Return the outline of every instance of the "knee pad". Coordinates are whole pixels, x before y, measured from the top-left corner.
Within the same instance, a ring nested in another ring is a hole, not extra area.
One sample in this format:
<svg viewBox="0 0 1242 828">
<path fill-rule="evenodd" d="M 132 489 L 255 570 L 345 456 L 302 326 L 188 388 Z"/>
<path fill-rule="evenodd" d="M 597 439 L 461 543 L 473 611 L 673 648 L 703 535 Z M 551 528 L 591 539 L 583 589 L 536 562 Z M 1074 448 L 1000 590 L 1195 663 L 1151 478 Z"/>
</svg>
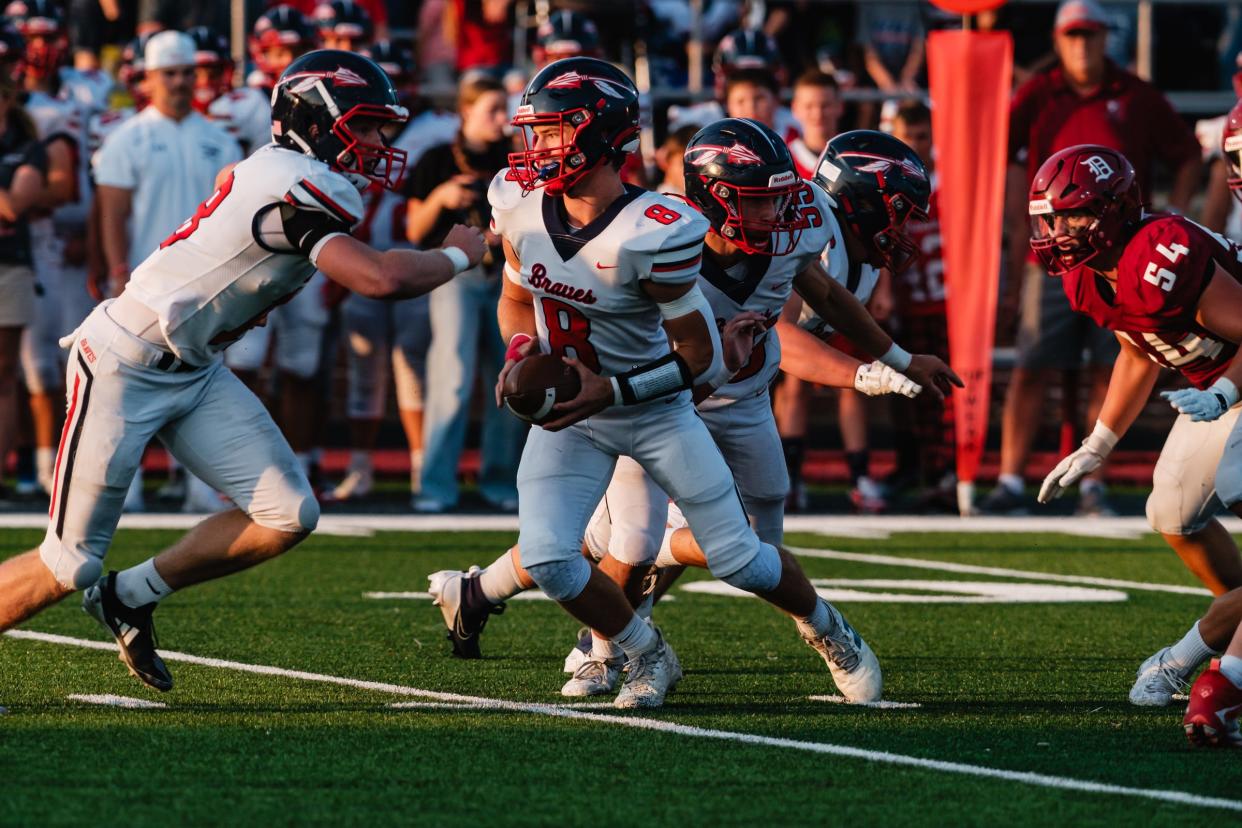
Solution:
<svg viewBox="0 0 1242 828">
<path fill-rule="evenodd" d="M 258 495 L 244 509 L 252 521 L 263 527 L 294 534 L 308 534 L 316 528 L 320 515 L 320 507 L 308 482 L 299 474 L 300 480 L 291 479 L 286 475 L 267 496 Z"/>
<path fill-rule="evenodd" d="M 620 563 L 635 567 L 651 565 L 655 563 L 663 538 L 665 527 L 656 526 L 645 529 L 620 526 L 613 526 L 610 540 L 607 551 Z"/>
<path fill-rule="evenodd" d="M 774 547 L 764 542 L 759 547 L 759 551 L 745 566 L 730 575 L 720 578 L 727 584 L 752 593 L 767 593 L 775 589 L 781 580 L 782 566 L 779 554 Z"/>
<path fill-rule="evenodd" d="M 1146 502 L 1146 514 L 1149 524 L 1155 532 L 1167 535 L 1188 535 L 1202 530 L 1211 521 L 1214 511 L 1214 497 L 1200 503 L 1198 499 L 1191 499 L 1189 503 L 1180 486 L 1173 484 L 1162 484 L 1157 482 Z M 1242 499 L 1241 492 L 1238 499 Z"/>
<path fill-rule="evenodd" d="M 577 598 L 582 592 L 590 578 L 591 568 L 584 558 L 577 556 L 570 560 L 539 563 L 524 567 L 539 588 L 555 601 L 563 603 Z"/>
<path fill-rule="evenodd" d="M 69 589 L 82 590 L 96 583 L 103 572 L 103 558 L 90 552 L 66 546 L 49 531 L 39 548 L 40 559 L 62 586 Z"/>
</svg>

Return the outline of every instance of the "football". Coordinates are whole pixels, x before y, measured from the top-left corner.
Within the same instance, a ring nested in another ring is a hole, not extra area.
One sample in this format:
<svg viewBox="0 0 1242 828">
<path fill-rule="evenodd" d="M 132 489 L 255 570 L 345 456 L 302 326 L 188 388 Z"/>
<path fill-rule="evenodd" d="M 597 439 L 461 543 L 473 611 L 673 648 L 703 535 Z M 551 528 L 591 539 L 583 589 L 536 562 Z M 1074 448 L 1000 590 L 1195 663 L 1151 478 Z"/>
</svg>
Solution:
<svg viewBox="0 0 1242 828">
<path fill-rule="evenodd" d="M 547 354 L 537 354 L 528 357 L 517 363 L 506 378 L 503 390 L 503 401 L 508 410 L 520 419 L 536 425 L 548 421 L 554 404 L 572 399 L 579 393 L 580 383 L 577 373 L 558 357 Z"/>
</svg>

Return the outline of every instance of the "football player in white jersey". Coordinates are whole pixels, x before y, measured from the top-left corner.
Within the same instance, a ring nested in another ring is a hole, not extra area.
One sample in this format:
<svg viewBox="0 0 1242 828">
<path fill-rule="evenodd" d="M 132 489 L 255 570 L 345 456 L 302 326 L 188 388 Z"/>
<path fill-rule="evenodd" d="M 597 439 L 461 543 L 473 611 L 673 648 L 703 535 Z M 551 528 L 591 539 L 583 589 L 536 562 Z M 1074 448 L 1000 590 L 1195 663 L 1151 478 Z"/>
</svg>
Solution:
<svg viewBox="0 0 1242 828">
<path fill-rule="evenodd" d="M 533 78 L 513 124 L 523 128 L 525 151 L 513 154 L 510 168 L 497 175 L 489 194 L 496 232 L 503 238 L 507 261 L 505 289 L 499 311 L 501 331 L 510 338 L 510 354 L 496 390 L 520 359 L 540 349 L 562 357 L 579 375 L 582 388 L 575 399 L 553 406 L 554 419 L 529 434 L 518 475 L 521 563 L 541 589 L 582 622 L 613 642 L 628 661 L 628 677 L 615 702 L 618 707 L 658 706 L 682 673 L 670 646 L 633 611 L 621 588 L 581 556 L 581 542 L 590 516 L 603 495 L 619 455 L 631 455 L 679 505 L 700 540 L 715 575 L 782 608 L 852 684 L 857 698 L 878 699 L 882 687 L 876 657 L 838 612 L 819 599 L 794 559 L 756 537 L 734 490 L 731 473 L 692 404 L 689 391 L 698 384 L 723 385 L 726 378 L 713 311 L 696 283 L 708 221 L 679 201 L 624 186 L 617 170 L 638 142 L 638 94 L 629 78 L 603 61 L 582 57 L 552 63 Z"/>
<path fill-rule="evenodd" d="M 711 221 L 699 283 L 711 305 L 717 324 L 725 328 L 726 361 L 730 342 L 726 321 L 757 313 L 765 329 L 775 326 L 779 336 L 759 335 L 752 351 L 740 355 L 733 378 L 699 403 L 699 412 L 730 466 L 747 513 L 761 541 L 781 544 L 784 500 L 788 487 L 777 434 L 767 393 L 778 366 L 812 382 L 857 389 L 865 393 L 918 393 L 920 386 L 880 360 L 866 366 L 823 343 L 787 320 L 779 322 L 792 290 L 804 295 L 828 316 L 896 362 L 902 352 L 875 325 L 861 305 L 825 273 L 819 261 L 821 251 L 843 245 L 825 191 L 798 178 L 787 146 L 769 129 L 753 121 L 727 119 L 700 130 L 685 149 L 686 199 Z M 587 531 L 587 548 L 606 573 L 621 578 L 631 596 L 641 594 L 642 580 L 662 550 L 664 566 L 707 565 L 688 532 L 665 532 L 667 496 L 630 458 L 621 458 L 606 494 Z M 435 573 L 432 591 L 443 608 L 454 602 L 485 621 L 487 610 L 510 595 L 492 593 L 494 586 L 530 585 L 509 557 L 504 556 L 477 577 L 479 584 L 453 583 L 461 573 Z M 576 662 L 576 672 L 564 689 L 565 695 L 593 695 L 611 690 L 619 671 L 616 655 L 596 641 L 592 658 Z M 939 359 L 920 355 L 910 359 L 907 369 L 934 387 L 955 376 Z M 850 700 L 861 700 L 846 670 L 840 687 Z M 451 632 L 469 633 L 468 626 L 445 614 Z M 673 530 L 686 524 L 676 507 L 667 521 Z M 710 389 L 699 388 L 695 396 L 704 397 Z"/>
<path fill-rule="evenodd" d="M 223 175 L 220 187 L 135 271 L 120 297 L 101 304 L 71 337 L 68 419 L 59 454 L 48 531 L 39 548 L 0 563 L 0 630 L 12 627 L 75 590 L 86 589 L 83 607 L 117 639 L 122 660 L 139 679 L 155 689 L 170 690 L 173 680 L 154 646 L 153 612 L 159 600 L 175 590 L 252 566 L 296 546 L 316 525 L 319 510 L 305 476 L 263 406 L 218 359 L 227 346 L 302 288 L 316 267 L 349 288 L 371 296 L 401 298 L 425 293 L 480 260 L 485 249 L 481 234 L 469 228 L 454 228 L 441 251 L 376 251 L 349 235 L 364 213 L 360 191 L 374 182 L 392 187 L 400 173 L 401 154 L 385 145 L 379 129 L 406 117 L 385 74 L 368 59 L 349 53 L 321 50 L 292 64 L 278 83 L 273 116 L 277 141 Z M 103 560 L 119 519 L 122 500 L 148 441 L 157 435 L 188 469 L 228 495 L 238 508 L 207 518 L 169 550 L 124 572 L 103 574 Z"/>
<path fill-rule="evenodd" d="M 33 321 L 23 332 L 21 358 L 34 429 L 37 482 L 44 491 L 50 492 L 56 440 L 57 401 L 63 396 L 64 354 L 56 342 L 83 320 L 94 303 L 87 286 L 84 238 L 86 208 L 83 196 L 88 185 L 81 155 L 85 139 L 86 112 L 80 104 L 65 97 L 60 72 L 61 64 L 67 56 L 64 21 L 59 9 L 48 0 L 17 0 L 5 10 L 25 40 L 24 105 L 48 151 L 48 187 L 29 223 L 34 267 L 40 289 Z"/>
</svg>

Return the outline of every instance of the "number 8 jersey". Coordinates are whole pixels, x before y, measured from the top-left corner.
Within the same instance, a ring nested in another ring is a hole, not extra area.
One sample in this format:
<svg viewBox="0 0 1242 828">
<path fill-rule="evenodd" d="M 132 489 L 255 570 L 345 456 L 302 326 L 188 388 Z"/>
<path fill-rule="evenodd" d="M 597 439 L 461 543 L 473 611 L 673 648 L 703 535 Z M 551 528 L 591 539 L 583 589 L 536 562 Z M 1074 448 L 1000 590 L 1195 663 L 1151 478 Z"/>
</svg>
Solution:
<svg viewBox="0 0 1242 828">
<path fill-rule="evenodd" d="M 493 231 L 508 241 L 520 262 L 520 271 L 506 265 L 504 276 L 532 293 L 540 348 L 549 354 L 574 356 L 598 374 L 615 375 L 668 354 L 670 347 L 656 303 L 641 289 L 642 280 L 680 285 L 697 279 L 708 221 L 695 210 L 671 198 L 630 186 L 591 224 L 575 231 L 568 225 L 560 199 L 537 190 L 525 196 L 507 169 L 500 171 L 489 186 Z"/>
<path fill-rule="evenodd" d="M 136 269 L 125 291 L 158 315 L 161 333 L 177 357 L 192 365 L 204 365 L 253 326 L 262 324 L 268 312 L 292 298 L 316 271 L 313 263 L 324 240 L 337 233 L 349 233 L 364 215 L 361 195 L 349 180 L 314 158 L 270 144 L 237 165 L 219 189 Z"/>
</svg>

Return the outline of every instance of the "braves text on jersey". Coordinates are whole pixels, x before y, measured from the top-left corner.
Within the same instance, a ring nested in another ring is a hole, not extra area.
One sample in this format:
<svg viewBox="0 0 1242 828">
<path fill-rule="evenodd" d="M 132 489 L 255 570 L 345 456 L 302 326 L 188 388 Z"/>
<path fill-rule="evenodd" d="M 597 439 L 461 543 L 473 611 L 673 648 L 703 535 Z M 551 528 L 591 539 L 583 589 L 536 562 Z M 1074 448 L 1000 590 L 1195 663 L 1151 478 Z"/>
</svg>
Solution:
<svg viewBox="0 0 1242 828">
<path fill-rule="evenodd" d="M 508 241 L 520 260 L 520 273 L 506 266 L 506 276 L 533 294 L 538 337 L 543 352 L 574 356 L 595 372 L 613 376 L 667 355 L 670 349 L 657 305 L 640 287 L 643 280 L 678 284 L 693 281 L 699 272 L 708 220 L 682 202 L 630 186 L 596 221 L 574 233 L 562 217 L 560 201 L 540 189 L 525 197 L 509 169 L 498 172 L 489 187 L 493 231 Z"/>
<path fill-rule="evenodd" d="M 1196 322 L 1198 302 L 1218 266 L 1242 282 L 1242 248 L 1186 218 L 1174 215 L 1158 214 L 1147 216 L 1125 248 L 1118 264 L 1115 290 L 1101 274 L 1082 266 L 1062 276 L 1063 286 L 1074 310 L 1090 316 L 1097 324 L 1114 331 L 1160 365 L 1177 371 L 1200 390 L 1209 386 L 1227 369 L 1239 346 L 1218 337 Z"/>
<path fill-rule="evenodd" d="M 362 196 L 349 180 L 314 158 L 270 144 L 236 166 L 221 186 L 135 270 L 126 291 L 158 315 L 161 332 L 176 356 L 191 365 L 203 365 L 252 327 L 261 323 L 273 308 L 292 299 L 316 270 L 313 263 L 323 242 L 334 234 L 350 232 L 363 216 Z"/>
</svg>

